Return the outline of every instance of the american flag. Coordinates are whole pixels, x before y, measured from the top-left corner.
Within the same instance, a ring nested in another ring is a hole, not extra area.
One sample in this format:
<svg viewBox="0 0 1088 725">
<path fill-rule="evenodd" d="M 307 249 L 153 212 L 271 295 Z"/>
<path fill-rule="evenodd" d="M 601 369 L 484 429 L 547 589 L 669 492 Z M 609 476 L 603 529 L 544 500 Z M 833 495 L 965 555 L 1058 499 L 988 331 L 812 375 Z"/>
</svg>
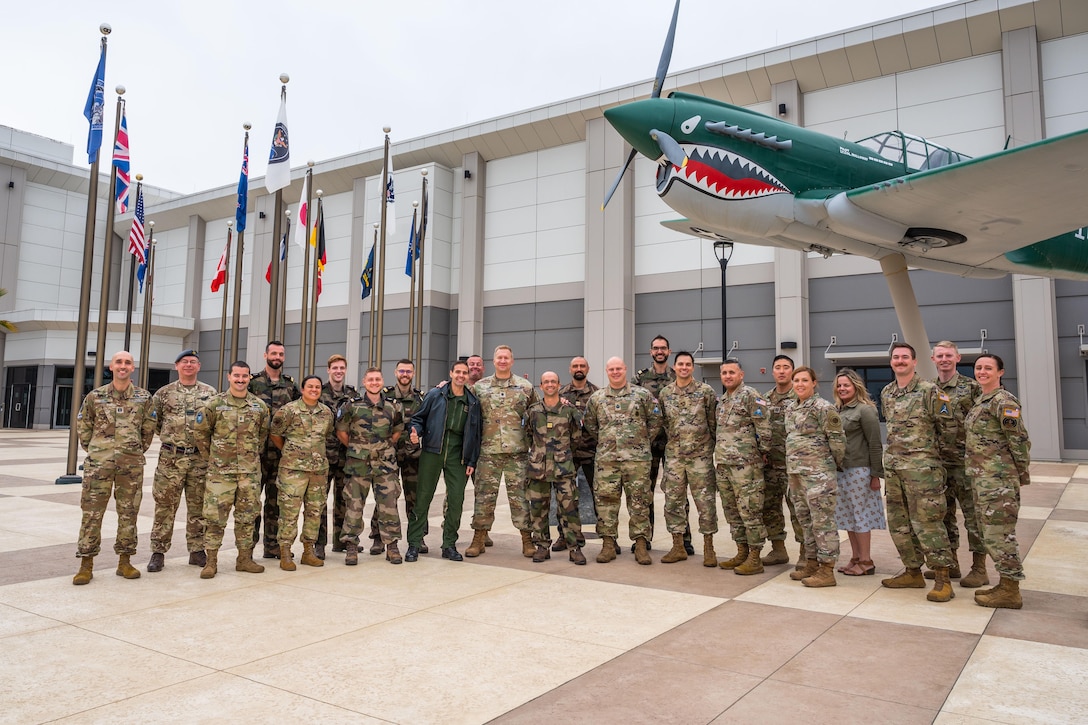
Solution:
<svg viewBox="0 0 1088 725">
<path fill-rule="evenodd" d="M 129 237 L 129 252 L 134 255 L 141 266 L 146 264 L 146 257 L 147 245 L 145 237 L 144 220 L 144 202 L 142 190 L 142 185 L 138 185 L 136 202 L 134 215 Z"/>
<path fill-rule="evenodd" d="M 117 213 L 125 213 L 128 208 L 130 181 L 130 163 L 129 140 L 126 117 L 122 107 L 122 116 L 115 143 L 113 162 L 116 178 L 116 207 Z"/>
</svg>

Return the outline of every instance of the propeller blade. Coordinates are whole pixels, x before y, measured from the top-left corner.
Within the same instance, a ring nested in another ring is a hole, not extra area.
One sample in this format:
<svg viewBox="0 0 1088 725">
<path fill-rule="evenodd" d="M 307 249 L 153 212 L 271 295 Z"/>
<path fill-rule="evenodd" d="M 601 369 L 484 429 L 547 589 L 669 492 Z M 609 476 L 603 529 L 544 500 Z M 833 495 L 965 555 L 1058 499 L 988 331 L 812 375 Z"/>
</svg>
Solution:
<svg viewBox="0 0 1088 725">
<path fill-rule="evenodd" d="M 651 94 L 651 98 L 656 98 L 660 97 L 664 81 L 667 74 L 671 59 L 674 43 L 680 0 L 676 0 L 669 30 L 664 44 Z"/>
<path fill-rule="evenodd" d="M 603 203 L 602 202 L 601 210 L 603 211 L 607 205 L 620 184 L 625 173 L 635 157 L 637 150 L 632 148 L 623 167 L 615 179 L 607 193 Z"/>
<path fill-rule="evenodd" d="M 662 152 L 671 164 L 677 167 L 681 168 L 685 167 L 688 160 L 687 156 L 678 142 L 666 133 L 653 128 L 650 133 L 651 138 L 657 143 Z"/>
</svg>

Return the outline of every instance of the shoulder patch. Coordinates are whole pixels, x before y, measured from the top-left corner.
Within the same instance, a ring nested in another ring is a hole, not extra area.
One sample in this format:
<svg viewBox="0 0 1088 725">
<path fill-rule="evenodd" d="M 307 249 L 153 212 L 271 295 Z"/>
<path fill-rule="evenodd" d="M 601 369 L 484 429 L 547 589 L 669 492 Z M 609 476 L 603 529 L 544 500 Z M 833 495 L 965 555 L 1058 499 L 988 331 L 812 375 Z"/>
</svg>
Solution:
<svg viewBox="0 0 1088 725">
<path fill-rule="evenodd" d="M 950 396 L 946 393 L 942 392 L 938 392 L 938 399 L 946 403 L 951 401 Z"/>
<path fill-rule="evenodd" d="M 1014 418 L 1020 418 L 1020 408 L 1007 407 L 1003 408 L 1002 415 L 1003 417 Z"/>
<path fill-rule="evenodd" d="M 203 412 L 199 411 L 196 416 L 196 421 L 197 425 L 202 423 L 204 419 Z"/>
</svg>

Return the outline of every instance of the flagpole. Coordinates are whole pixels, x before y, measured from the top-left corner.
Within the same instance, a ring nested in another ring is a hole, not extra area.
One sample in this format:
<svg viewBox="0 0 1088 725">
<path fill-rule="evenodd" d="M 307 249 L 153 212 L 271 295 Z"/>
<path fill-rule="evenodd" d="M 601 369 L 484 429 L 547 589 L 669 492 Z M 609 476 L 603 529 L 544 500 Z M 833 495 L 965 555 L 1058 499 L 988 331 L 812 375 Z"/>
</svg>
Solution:
<svg viewBox="0 0 1088 725">
<path fill-rule="evenodd" d="M 99 317 L 97 331 L 94 376 L 94 388 L 102 386 L 103 370 L 103 361 L 105 356 L 112 268 L 112 256 L 115 213 L 116 173 L 111 162 L 110 184 L 107 197 L 108 201 L 104 244 L 99 307 Z M 124 85 L 118 85 L 115 89 L 118 95 L 116 107 L 114 143 L 115 148 L 120 128 L 125 89 Z"/>
<path fill-rule="evenodd" d="M 309 293 L 310 277 L 310 224 L 312 204 L 312 181 L 314 161 L 309 159 L 304 185 L 306 190 L 305 209 L 305 216 L 300 216 L 299 221 L 303 226 L 303 239 L 300 240 L 304 247 L 303 281 L 301 293 L 300 318 L 299 359 L 299 380 L 306 376 L 309 370 L 307 366 L 308 358 L 307 350 L 309 341 L 308 328 L 308 316 L 310 297 Z M 302 214 L 302 208 L 298 213 Z"/>
<path fill-rule="evenodd" d="M 127 294 L 127 300 L 126 317 L 123 349 L 131 352 L 131 337 L 133 316 L 136 263 L 136 256 L 129 254 L 130 261 Z M 142 192 L 142 174 L 136 174 L 137 184 L 137 191 L 136 198 L 139 199 Z"/>
<path fill-rule="evenodd" d="M 308 374 L 314 374 L 316 367 L 316 333 L 318 321 L 317 311 L 319 282 L 321 273 L 320 266 L 320 254 L 324 235 L 322 190 L 316 190 L 317 201 L 317 213 L 314 217 L 314 231 L 312 235 L 316 240 L 313 263 L 313 277 L 309 337 L 307 346 L 308 358 Z M 320 224 L 320 229 L 316 226 Z"/>
<path fill-rule="evenodd" d="M 236 212 L 236 221 L 238 230 L 234 294 L 232 316 L 231 351 L 229 365 L 238 359 L 240 323 L 241 285 L 243 267 L 244 237 L 246 222 L 248 195 L 248 143 L 251 126 L 247 121 L 243 126 L 245 133 L 242 170 L 239 182 L 239 197 Z M 243 195 L 243 178 L 245 179 Z"/>
<path fill-rule="evenodd" d="M 100 144 L 99 136 L 99 148 L 95 150 L 90 170 L 87 200 L 87 212 L 85 226 L 84 249 L 74 362 L 72 396 L 69 421 L 69 439 L 66 466 L 66 475 L 58 478 L 55 483 L 61 484 L 80 483 L 83 478 L 77 475 L 78 435 L 77 419 L 82 403 L 86 372 L 87 335 L 88 331 L 90 296 L 93 268 Z M 100 64 L 104 69 L 107 47 L 107 38 L 112 28 L 103 22 L 99 29 L 102 34 Z M 95 85 L 91 90 L 92 98 L 97 98 L 98 75 L 96 70 Z"/>
<path fill-rule="evenodd" d="M 375 338 L 375 358 L 374 367 L 382 368 L 385 298 L 385 270 L 387 215 L 388 202 L 387 197 L 389 174 L 390 140 L 388 135 L 391 130 L 389 126 L 382 128 L 385 134 L 384 145 L 384 161 L 381 187 L 380 232 L 379 253 L 376 260 L 377 284 L 375 289 L 379 297 L 377 304 L 377 314 Z"/>
<path fill-rule="evenodd" d="M 220 382 L 219 390 L 225 390 L 227 385 L 226 380 L 225 360 L 226 356 L 226 327 L 228 303 L 228 294 L 230 286 L 230 276 L 229 272 L 230 258 L 230 251 L 232 236 L 233 220 L 228 220 L 227 225 L 227 241 L 224 256 L 224 275 L 219 347 L 219 360 Z"/>
<path fill-rule="evenodd" d="M 278 339 L 278 315 L 280 264 L 280 244 L 282 233 L 281 225 L 282 215 L 282 190 L 276 190 L 274 198 L 272 248 L 269 300 L 269 309 L 267 342 Z"/>
<path fill-rule="evenodd" d="M 375 305 L 375 298 L 377 292 L 374 275 L 377 269 L 372 269 L 371 290 L 370 299 L 371 297 L 369 320 L 368 347 L 368 367 L 375 367 L 375 330 L 376 326 Z M 372 248 L 376 254 L 380 224 L 375 222 L 374 227 L 374 240 Z M 384 190 L 383 192 L 383 208 L 384 206 Z M 377 263 L 377 259 L 375 259 L 375 266 Z"/>
<path fill-rule="evenodd" d="M 410 229 L 410 234 L 407 264 L 410 271 L 409 316 L 407 358 L 412 359 L 416 318 L 415 309 L 415 273 L 416 269 L 415 262 L 415 250 L 418 246 L 415 233 L 418 213 L 419 201 L 412 201 L 413 213 Z"/>
<path fill-rule="evenodd" d="M 422 352 L 425 270 L 424 266 L 425 258 L 425 242 L 429 204 L 427 170 L 420 171 L 423 178 L 422 185 L 422 196 L 421 215 L 417 243 L 419 251 L 418 262 L 419 273 L 418 298 L 418 306 L 419 314 L 417 330 L 416 348 L 414 357 L 416 370 L 421 380 L 423 376 L 422 361 Z"/>
<path fill-rule="evenodd" d="M 139 386 L 146 390 L 151 377 L 151 307 L 154 303 L 154 247 L 157 243 L 155 236 L 149 236 L 147 247 L 147 277 L 144 283 L 144 317 L 141 321 L 139 335 Z"/>
</svg>

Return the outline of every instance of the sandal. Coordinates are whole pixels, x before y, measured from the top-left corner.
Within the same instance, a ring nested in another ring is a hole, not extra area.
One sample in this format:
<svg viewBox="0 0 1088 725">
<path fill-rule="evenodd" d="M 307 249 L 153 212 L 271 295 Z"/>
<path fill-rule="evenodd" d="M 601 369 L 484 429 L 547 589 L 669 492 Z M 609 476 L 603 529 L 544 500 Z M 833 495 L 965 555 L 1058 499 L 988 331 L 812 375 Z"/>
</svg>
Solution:
<svg viewBox="0 0 1088 725">
<path fill-rule="evenodd" d="M 848 564 L 845 564 L 837 568 L 837 571 L 841 573 L 848 573 L 847 570 L 855 567 L 859 563 L 859 559 L 855 558 L 851 558 Z"/>
<path fill-rule="evenodd" d="M 843 572 L 845 574 L 849 576 L 856 576 L 875 575 L 875 566 L 872 560 L 859 560 L 856 564 Z"/>
</svg>

